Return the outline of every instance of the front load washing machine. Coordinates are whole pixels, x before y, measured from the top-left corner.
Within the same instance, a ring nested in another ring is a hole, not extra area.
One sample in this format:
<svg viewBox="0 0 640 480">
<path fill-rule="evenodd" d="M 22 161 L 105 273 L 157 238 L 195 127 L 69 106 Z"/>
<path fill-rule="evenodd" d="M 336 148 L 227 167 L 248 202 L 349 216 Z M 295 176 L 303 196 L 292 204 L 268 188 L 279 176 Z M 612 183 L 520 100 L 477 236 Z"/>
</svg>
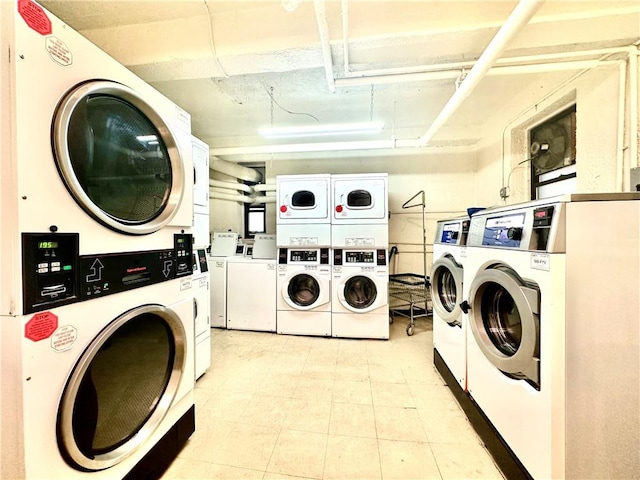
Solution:
<svg viewBox="0 0 640 480">
<path fill-rule="evenodd" d="M 449 371 L 458 382 L 462 389 L 466 391 L 466 353 L 467 317 L 460 307 L 463 297 L 464 273 L 464 261 L 466 257 L 466 242 L 469 225 L 469 216 L 438 221 L 433 246 L 433 259 L 430 277 L 431 282 L 431 296 L 433 308 L 433 336 L 434 358 L 436 365 L 440 365 L 440 359 Z"/>
<path fill-rule="evenodd" d="M 298 248 L 280 248 L 278 256 L 277 287 L 277 333 L 284 334 L 325 336 L 331 336 L 331 268 L 328 248 L 318 248 L 300 247 Z"/>
<path fill-rule="evenodd" d="M 1 64 L 3 79 L 7 80 L 10 95 L 3 97 L 2 109 L 11 113 L 1 127 L 3 137 L 11 147 L 2 153 L 2 203 L 4 208 L 2 251 L 20 243 L 21 233 L 79 233 L 79 252 L 83 255 L 171 248 L 174 234 L 191 230 L 193 211 L 190 116 L 176 105 L 35 2 L 26 0 L 18 2 L 2 2 L 3 51 L 11 51 L 12 55 L 4 55 Z M 2 284 L 0 303 L 2 314 L 25 314 L 12 285 Z M 2 258 L 3 269 L 11 265 L 12 274 L 3 278 L 16 278 L 20 255 L 11 248 L 11 258 Z"/>
<path fill-rule="evenodd" d="M 640 395 L 640 372 L 637 368 L 639 334 L 636 321 L 640 316 L 640 304 L 622 300 L 635 296 L 640 286 L 640 194 L 575 194 L 484 211 L 471 217 L 466 258 L 463 309 L 468 311 L 467 378 L 469 394 L 532 478 L 639 478 L 640 472 L 640 415 L 637 408 Z"/>
<path fill-rule="evenodd" d="M 327 174 L 310 174 L 308 175 L 280 175 L 276 177 L 277 214 L 276 221 L 277 246 L 305 246 L 316 247 L 331 246 L 331 233 L 330 200 L 331 176 Z"/>
<path fill-rule="evenodd" d="M 112 255 L 101 269 L 103 283 L 112 283 L 118 295 L 97 287 L 91 280 L 95 268 L 80 266 L 80 291 L 91 293 L 84 301 L 21 315 L 0 317 L 0 335 L 2 374 L 2 443 L 0 467 L 2 478 L 49 479 L 72 479 L 157 478 L 177 454 L 194 430 L 194 324 L 192 291 L 186 287 L 191 277 L 175 278 L 175 263 L 167 263 L 167 258 L 175 258 L 177 251 L 143 252 Z M 64 257 L 61 245 L 43 240 L 31 243 L 35 251 L 46 247 L 51 264 Z M 135 283 L 146 276 L 165 279 L 155 284 L 137 288 Z M 36 258 L 31 266 L 35 269 L 42 262 Z"/>
<path fill-rule="evenodd" d="M 386 249 L 333 249 L 333 255 L 332 294 L 331 309 L 332 336 L 337 337 L 384 339 L 389 339 L 388 270 Z"/>
<path fill-rule="evenodd" d="M 332 196 L 331 211 L 331 227 L 332 247 L 388 247 L 388 173 L 376 173 L 374 174 L 335 174 L 331 176 L 331 192 Z"/>
</svg>

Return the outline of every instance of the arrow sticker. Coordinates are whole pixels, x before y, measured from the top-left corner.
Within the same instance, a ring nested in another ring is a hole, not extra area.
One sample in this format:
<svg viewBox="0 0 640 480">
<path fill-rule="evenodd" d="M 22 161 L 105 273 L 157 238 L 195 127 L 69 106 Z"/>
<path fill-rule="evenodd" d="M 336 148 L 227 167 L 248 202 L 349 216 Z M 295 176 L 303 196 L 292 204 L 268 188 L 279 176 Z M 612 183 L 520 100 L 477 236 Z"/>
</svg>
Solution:
<svg viewBox="0 0 640 480">
<path fill-rule="evenodd" d="M 170 273 L 171 273 L 173 262 L 172 260 L 169 260 L 164 262 L 164 266 L 163 273 L 165 277 L 165 278 L 169 278 Z"/>
<path fill-rule="evenodd" d="M 102 278 L 101 273 L 104 266 L 98 257 L 96 258 L 90 268 L 91 273 L 86 276 L 86 282 L 93 282 L 100 281 Z"/>
</svg>

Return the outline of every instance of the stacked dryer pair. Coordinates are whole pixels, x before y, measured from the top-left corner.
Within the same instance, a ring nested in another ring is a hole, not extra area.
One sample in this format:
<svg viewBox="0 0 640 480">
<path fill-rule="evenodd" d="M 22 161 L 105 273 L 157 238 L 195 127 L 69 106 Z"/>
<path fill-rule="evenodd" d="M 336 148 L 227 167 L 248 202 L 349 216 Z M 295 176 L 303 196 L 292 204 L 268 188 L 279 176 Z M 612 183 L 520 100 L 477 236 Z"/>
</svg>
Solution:
<svg viewBox="0 0 640 480">
<path fill-rule="evenodd" d="M 336 337 L 367 338 L 389 339 L 388 288 L 388 176 L 385 172 L 375 174 L 356 174 L 332 175 L 331 180 L 332 203 L 331 208 L 332 286 L 332 335 Z"/>
<path fill-rule="evenodd" d="M 331 272 L 330 257 L 331 235 L 330 206 L 331 177 L 328 173 L 318 175 L 284 175 L 276 177 L 278 206 L 276 226 L 278 254 L 276 307 L 277 311 L 277 333 L 284 334 L 331 336 L 332 332 L 331 307 Z"/>
<path fill-rule="evenodd" d="M 0 2 L 2 45 L 1 75 L 2 195 L 0 246 L 0 360 L 2 369 L 0 470 L 2 478 L 97 479 L 158 476 L 194 430 L 194 340 L 191 277 L 193 197 L 190 116 L 32 0 L 16 2 Z"/>
</svg>

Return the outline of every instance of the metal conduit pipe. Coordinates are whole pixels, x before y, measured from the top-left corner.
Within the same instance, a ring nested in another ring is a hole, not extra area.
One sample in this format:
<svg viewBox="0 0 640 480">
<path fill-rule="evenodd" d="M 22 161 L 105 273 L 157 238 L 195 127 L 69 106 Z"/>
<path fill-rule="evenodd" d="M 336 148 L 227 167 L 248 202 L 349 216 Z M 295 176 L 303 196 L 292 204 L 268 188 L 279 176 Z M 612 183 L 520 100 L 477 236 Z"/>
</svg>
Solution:
<svg viewBox="0 0 640 480">
<path fill-rule="evenodd" d="M 329 36 L 329 30 L 326 15 L 325 3 L 324 0 L 314 0 L 314 7 L 319 34 L 323 60 L 326 78 L 328 83 L 329 91 L 334 94 L 336 88 L 333 73 L 333 66 Z"/>
<path fill-rule="evenodd" d="M 529 21 L 544 1 L 538 0 L 520 0 L 506 21 L 489 44 L 467 76 L 449 100 L 427 131 L 417 142 L 417 146 L 426 146 L 435 134 L 451 117 L 463 102 L 469 96 L 498 58 L 506 49 L 509 43 Z"/>
</svg>

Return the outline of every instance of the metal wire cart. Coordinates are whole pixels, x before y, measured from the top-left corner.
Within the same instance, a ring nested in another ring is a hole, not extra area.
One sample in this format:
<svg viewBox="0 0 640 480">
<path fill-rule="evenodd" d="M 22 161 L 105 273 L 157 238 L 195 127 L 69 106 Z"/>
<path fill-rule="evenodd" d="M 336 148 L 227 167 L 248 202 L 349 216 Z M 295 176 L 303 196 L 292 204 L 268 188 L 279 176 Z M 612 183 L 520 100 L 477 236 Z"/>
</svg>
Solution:
<svg viewBox="0 0 640 480">
<path fill-rule="evenodd" d="M 402 205 L 403 209 L 418 207 L 422 207 L 423 251 L 423 274 L 407 273 L 391 274 L 389 277 L 389 297 L 400 301 L 389 310 L 389 322 L 393 324 L 393 319 L 394 315 L 400 315 L 409 318 L 409 322 L 406 328 L 407 335 L 411 336 L 414 332 L 415 318 L 431 316 L 432 312 L 432 308 L 430 292 L 430 283 L 429 278 L 426 274 L 426 238 L 425 215 L 425 191 L 420 191 L 410 199 Z M 409 204 L 420 195 L 422 201 L 419 203 Z"/>
<path fill-rule="evenodd" d="M 410 337 L 414 332 L 415 319 L 417 318 L 430 316 L 432 314 L 429 278 L 422 275 L 411 273 L 405 273 L 403 274 L 392 274 L 389 278 L 389 296 L 402 302 L 390 310 L 390 323 L 392 323 L 394 314 L 404 316 L 410 319 L 405 331 Z"/>
</svg>

